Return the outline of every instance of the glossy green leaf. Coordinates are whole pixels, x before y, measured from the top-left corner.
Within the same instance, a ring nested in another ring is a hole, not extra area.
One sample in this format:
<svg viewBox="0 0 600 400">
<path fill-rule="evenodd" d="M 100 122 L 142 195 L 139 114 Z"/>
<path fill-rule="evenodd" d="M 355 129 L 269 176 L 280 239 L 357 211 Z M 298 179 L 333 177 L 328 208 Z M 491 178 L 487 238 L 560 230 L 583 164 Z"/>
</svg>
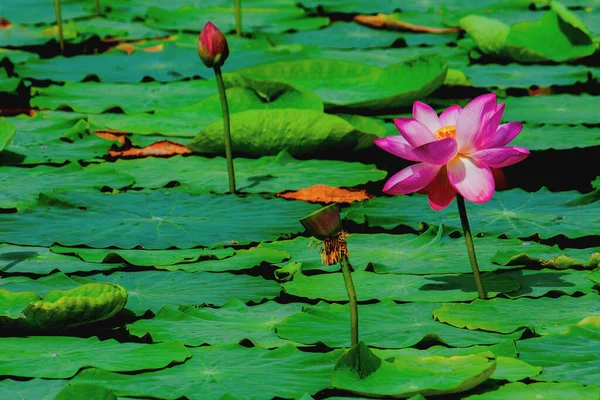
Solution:
<svg viewBox="0 0 600 400">
<path fill-rule="evenodd" d="M 267 200 L 258 196 L 245 197 L 205 195 L 195 196 L 184 193 L 165 194 L 161 192 L 143 193 L 97 194 L 81 192 L 70 192 L 51 195 L 41 195 L 37 203 L 14 214 L 0 214 L 0 240 L 21 244 L 46 246 L 58 243 L 66 246 L 83 245 L 102 248 L 112 246 L 129 249 L 140 246 L 146 249 L 166 249 L 172 247 L 184 249 L 199 246 L 214 246 L 220 244 L 245 243 L 264 240 L 272 240 L 303 230 L 297 218 L 315 210 L 316 206 L 300 202 L 292 202 L 281 199 Z"/>
<path fill-rule="evenodd" d="M 539 96 L 509 97 L 504 100 L 506 104 L 506 111 L 504 115 L 504 120 L 509 121 L 519 121 L 531 123 L 546 124 L 595 124 L 600 123 L 600 118 L 592 112 L 590 112 L 593 108 L 591 102 L 593 98 L 585 94 L 577 95 L 562 94 L 553 96 Z M 557 128 L 547 128 L 551 131 Z"/>
<path fill-rule="evenodd" d="M 176 398 L 184 396 L 191 400 L 224 397 L 250 399 L 270 399 L 275 396 L 294 398 L 307 392 L 312 393 L 331 387 L 331 371 L 341 351 L 319 354 L 298 351 L 292 344 L 273 350 L 268 350 L 261 348 L 245 348 L 237 345 L 221 346 L 208 346 L 189 349 L 193 357 L 184 364 L 158 371 L 132 375 L 117 374 L 97 369 L 87 369 L 78 374 L 73 381 L 77 383 L 99 383 L 110 389 L 119 396 Z M 268 379 L 264 379 L 265 366 L 268 366 Z"/>
<path fill-rule="evenodd" d="M 54 3 L 42 0 L 25 0 L 22 2 L 15 3 L 11 2 L 4 2 L 0 7 L 0 15 L 4 16 L 13 23 L 28 24 L 50 23 L 55 21 Z M 61 0 L 62 19 L 66 21 L 71 19 L 84 17 L 92 15 L 92 10 L 86 8 L 86 3 L 76 0 Z"/>
<path fill-rule="evenodd" d="M 35 279 L 23 276 L 4 277 L 0 281 L 0 289 L 4 289 L 13 292 L 33 292 L 43 297 L 49 292 L 53 290 L 67 290 L 75 288 L 81 285 L 64 274 L 65 273 L 58 272 L 53 274 Z"/>
<path fill-rule="evenodd" d="M 169 10 L 157 7 L 148 7 L 146 25 L 156 28 L 177 31 L 193 31 L 200 32 L 206 21 L 211 21 L 225 32 L 235 29 L 235 11 L 232 6 L 208 8 L 198 8 L 188 5 L 175 10 Z M 251 3 L 241 7 L 245 16 L 243 30 L 260 31 L 271 33 L 279 33 L 289 30 L 312 30 L 329 24 L 328 18 L 320 17 L 307 18 L 303 10 L 291 2 L 284 2 L 287 4 L 275 4 L 270 7 L 253 7 Z"/>
<path fill-rule="evenodd" d="M 205 307 L 201 308 L 196 308 L 189 306 L 182 307 L 178 310 L 168 307 L 162 308 L 154 318 L 139 320 L 128 326 L 129 333 L 141 337 L 149 333 L 154 343 L 170 340 L 180 340 L 188 346 L 236 344 L 245 339 L 249 340 L 256 346 L 271 348 L 281 346 L 289 342 L 278 337 L 275 331 L 276 325 L 287 317 L 300 311 L 300 304 L 281 304 L 271 301 L 260 305 L 249 307 L 237 299 L 228 300 L 222 307 L 217 309 Z"/>
<path fill-rule="evenodd" d="M 340 117 L 313 110 L 291 109 L 279 109 L 277 110 L 253 110 L 237 113 L 231 116 L 232 147 L 234 154 L 256 156 L 277 154 L 283 149 L 293 155 L 311 154 L 319 150 L 323 151 L 327 149 L 345 150 L 351 150 L 357 147 L 360 142 L 366 142 L 377 137 L 371 134 L 368 138 L 361 138 L 366 135 Z M 201 131 L 187 146 L 194 151 L 204 153 L 220 154 L 224 153 L 223 124 L 221 120 L 211 124 Z"/>
<path fill-rule="evenodd" d="M 12 292 L 4 289 L 0 289 L 0 326 L 10 323 L 5 318 L 14 319 L 12 320 L 19 318 L 23 309 L 27 307 L 30 303 L 38 301 L 41 298 L 36 293 L 31 291 L 27 292 Z"/>
<path fill-rule="evenodd" d="M 162 250 L 132 250 L 110 249 L 72 248 L 60 246 L 52 246 L 49 251 L 53 258 L 56 257 L 63 260 L 69 260 L 77 264 L 76 258 L 62 255 L 75 255 L 85 262 L 79 264 L 88 265 L 98 265 L 98 263 L 123 265 L 120 263 L 125 262 L 137 266 L 153 266 L 157 267 L 166 266 L 182 263 L 192 263 L 202 259 L 220 259 L 230 257 L 236 252 L 231 248 L 215 249 Z M 104 265 L 104 268 L 115 268 L 115 266 L 108 266 Z"/>
<path fill-rule="evenodd" d="M 53 253 L 48 248 L 42 247 L 19 246 L 7 244 L 0 244 L 0 271 L 6 274 L 19 274 L 23 273 L 39 275 L 47 275 L 57 270 L 66 273 L 95 271 L 119 268 L 123 266 L 122 262 L 117 262 L 111 265 L 100 264 L 99 262 L 86 262 L 76 258 Z"/>
<path fill-rule="evenodd" d="M 542 366 L 544 372 L 535 380 L 550 381 L 575 382 L 590 385 L 596 384 L 600 371 L 600 357 L 595 347 L 600 339 L 600 330 L 599 317 L 596 315 L 589 324 L 584 321 L 580 324 L 571 326 L 564 332 L 556 332 L 540 338 L 534 338 L 518 342 L 519 357 L 528 363 Z"/>
<path fill-rule="evenodd" d="M 446 75 L 447 65 L 444 59 L 436 54 L 428 54 L 391 65 L 384 69 L 354 62 L 315 59 L 286 62 L 277 62 L 259 65 L 238 70 L 237 74 L 257 81 L 276 82 L 287 83 L 297 88 L 312 91 L 319 95 L 328 107 L 341 107 L 365 111 L 376 111 L 410 105 L 414 100 L 427 96 L 442 84 Z"/>
<path fill-rule="evenodd" d="M 600 269 L 597 269 L 594 271 L 588 276 L 590 280 L 595 283 L 595 284 L 600 285 Z"/>
<path fill-rule="evenodd" d="M 506 58 L 524 63 L 546 62 L 548 61 L 561 62 L 579 59 L 593 54 L 596 49 L 587 29 L 583 24 L 574 14 L 561 4 L 557 2 L 551 2 L 551 10 L 535 21 L 522 21 L 511 26 L 507 25 L 496 19 L 475 15 L 466 16 L 460 20 L 460 26 L 468 32 L 476 41 L 480 50 L 486 54 Z M 551 42 L 546 41 L 548 37 L 554 38 Z"/>
<path fill-rule="evenodd" d="M 416 301 L 433 302 L 456 301 L 467 301 L 477 298 L 477 293 L 472 274 L 418 275 L 384 275 L 363 271 L 357 271 L 352 274 L 357 294 L 358 301 L 393 299 L 392 300 L 412 302 Z M 292 281 L 286 283 L 282 286 L 288 294 L 313 299 L 321 299 L 329 301 L 347 301 L 348 297 L 342 275 L 337 273 L 308 276 L 301 274 L 295 275 Z M 481 276 L 489 296 L 494 297 L 502 293 L 512 292 L 519 289 L 519 283 L 500 274 L 488 273 Z"/>
<path fill-rule="evenodd" d="M 583 237 L 593 233 L 587 228 L 600 220 L 599 208 L 594 203 L 596 198 L 586 201 L 579 192 L 565 192 L 553 193 L 543 188 L 536 192 L 528 193 L 520 189 L 509 190 L 496 193 L 488 203 L 467 205 L 471 228 L 474 233 L 483 233 L 487 235 L 505 235 L 509 237 L 527 237 L 537 234 L 544 238 L 553 237 L 562 234 L 572 238 Z M 453 204 L 438 213 L 431 209 L 425 195 L 382 197 L 363 202 L 352 204 L 345 214 L 348 219 L 372 227 L 382 227 L 390 229 L 404 224 L 418 230 L 423 222 L 432 225 L 444 224 L 451 228 L 459 229 L 459 215 Z"/>
<path fill-rule="evenodd" d="M 468 400 L 504 400 L 510 398 L 517 398 L 523 400 L 556 399 L 591 400 L 600 397 L 600 387 L 593 385 L 586 386 L 574 383 L 534 383 L 530 384 L 520 383 L 512 383 L 501 387 L 496 390 L 483 393 L 484 394 L 473 395 L 466 398 Z"/>
<path fill-rule="evenodd" d="M 466 273 L 472 272 L 463 238 L 451 239 L 442 224 L 439 228 L 434 226 L 418 236 L 410 234 L 404 235 L 378 234 L 351 234 L 348 239 L 348 248 L 351 253 L 353 268 L 364 269 L 371 263 L 376 273 L 417 274 Z M 491 271 L 500 269 L 535 264 L 556 268 L 575 267 L 583 267 L 587 265 L 591 252 L 587 250 L 569 249 L 562 251 L 557 247 L 544 246 L 534 242 L 521 241 L 517 239 L 500 239 L 486 236 L 473 238 L 481 271 Z M 291 260 L 295 260 L 293 251 Z"/>
<path fill-rule="evenodd" d="M 25 399 L 54 400 L 54 396 L 69 384 L 67 380 L 49 379 L 41 379 L 37 378 L 25 381 L 21 380 L 6 379 L 0 380 L 0 393 L 9 393 L 17 398 Z"/>
<path fill-rule="evenodd" d="M 387 172 L 379 170 L 373 165 L 327 160 L 298 160 L 289 155 L 285 150 L 274 156 L 266 156 L 259 159 L 236 158 L 234 162 L 236 177 L 236 188 L 239 192 L 252 193 L 277 193 L 289 190 L 297 190 L 319 184 L 340 187 L 351 187 L 385 178 Z M 120 160 L 114 163 L 103 163 L 97 167 L 97 172 L 104 170 L 108 171 L 116 169 L 122 174 L 133 176 L 135 180 L 134 187 L 147 188 L 159 188 L 178 182 L 177 189 L 189 193 L 225 193 L 229 192 L 226 163 L 223 157 L 207 158 L 196 156 L 176 156 L 167 159 L 161 158 L 149 158 L 133 160 Z M 294 132 L 290 132 L 290 141 L 292 136 Z M 220 152 L 215 145 L 214 150 Z M 202 140 L 208 142 L 208 138 Z M 261 150 L 257 148 L 256 153 Z"/>
<path fill-rule="evenodd" d="M 99 385 L 91 384 L 76 384 L 67 386 L 57 394 L 54 400 L 117 400 L 117 398 L 113 392 Z"/>
<path fill-rule="evenodd" d="M 434 321 L 430 313 L 439 305 L 424 302 L 404 304 L 397 304 L 391 301 L 384 301 L 379 304 L 359 305 L 360 338 L 371 345 L 381 348 L 401 348 L 413 346 L 421 342 L 438 342 L 450 346 L 463 347 L 475 344 L 493 344 L 502 342 L 512 337 L 519 338 L 523 331 L 519 331 L 509 336 L 486 332 L 461 329 Z M 347 347 L 350 339 L 349 333 L 350 317 L 348 305 L 328 304 L 322 302 L 315 306 L 304 306 L 303 311 L 290 316 L 277 324 L 277 333 L 281 338 L 308 345 L 322 343 L 331 348 Z"/>
<path fill-rule="evenodd" d="M 566 270 L 558 271 L 546 269 L 536 270 L 521 269 L 517 271 L 509 271 L 505 272 L 506 276 L 519 282 L 521 286 L 519 290 L 506 294 L 510 297 L 541 297 L 549 293 L 555 293 L 571 295 L 578 294 L 588 294 L 593 292 L 594 283 L 588 279 L 589 271 Z"/>
<path fill-rule="evenodd" d="M 40 193 L 53 191 L 59 188 L 64 190 L 93 191 L 99 192 L 103 187 L 117 189 L 129 186 L 134 183 L 134 178 L 127 174 L 112 168 L 97 169 L 92 166 L 84 168 L 75 162 L 66 166 L 58 168 L 47 166 L 40 166 L 32 168 L 5 167 L 0 170 L 0 184 L 6 188 L 0 195 L 0 208 L 10 209 L 14 208 L 21 209 L 29 203 L 36 200 Z"/>
<path fill-rule="evenodd" d="M 190 353 L 180 341 L 173 341 L 150 345 L 134 343 L 120 343 L 112 339 L 101 341 L 95 337 L 85 339 L 81 338 L 61 336 L 33 336 L 25 338 L 14 337 L 0 338 L 0 374 L 4 376 L 54 378 L 68 378 L 73 376 L 81 369 L 85 367 L 96 367 L 109 371 L 122 372 L 164 368 L 172 362 L 182 362 L 190 357 Z M 115 352 L 119 354 L 118 358 L 114 357 Z"/>
<path fill-rule="evenodd" d="M 4 150 L 11 142 L 16 134 L 16 127 L 7 120 L 3 118 L 0 121 L 0 152 Z"/>
<path fill-rule="evenodd" d="M 556 298 L 544 297 L 537 299 L 522 298 L 514 300 L 509 300 L 501 298 L 483 301 L 477 300 L 471 303 L 453 304 L 445 304 L 433 311 L 434 317 L 438 320 L 457 327 L 471 329 L 479 329 L 492 332 L 509 333 L 526 327 L 541 335 L 564 330 L 570 324 L 575 323 L 587 317 L 600 314 L 600 296 L 596 294 L 589 294 L 582 297 L 575 298 L 567 296 Z M 533 365 L 539 365 L 532 362 Z"/>
<path fill-rule="evenodd" d="M 88 82 L 83 83 L 69 82 L 62 86 L 54 85 L 43 88 L 36 88 L 32 93 L 33 97 L 31 101 L 32 106 L 48 109 L 58 109 L 68 107 L 75 111 L 96 114 L 117 107 L 130 114 L 146 111 L 151 111 L 161 108 L 181 107 L 194 104 L 217 92 L 216 82 L 195 80 L 187 82 L 176 82 L 162 85 L 157 83 L 147 83 L 143 85 Z M 118 96 L 113 95 L 118 92 Z"/>
<path fill-rule="evenodd" d="M 446 358 L 438 356 L 409 358 L 405 357 L 396 359 L 392 361 L 383 360 L 378 368 L 368 376 L 361 378 L 346 360 L 340 359 L 334 370 L 333 377 L 333 383 L 336 388 L 348 390 L 358 394 L 384 395 L 396 397 L 408 397 L 415 394 L 430 395 L 439 395 L 463 392 L 475 387 L 489 378 L 496 368 L 496 361 L 491 352 L 483 355 L 461 356 Z"/>
<path fill-rule="evenodd" d="M 227 273 L 188 273 L 181 271 L 166 272 L 162 271 L 141 271 L 139 272 L 129 272 L 115 273 L 108 275 L 93 275 L 86 277 L 72 277 L 75 281 L 82 283 L 101 282 L 116 283 L 122 286 L 127 290 L 129 297 L 126 308 L 140 315 L 151 309 L 156 314 L 163 306 L 196 305 L 207 304 L 221 306 L 234 297 L 244 302 L 254 301 L 259 302 L 266 298 L 271 299 L 278 296 L 280 292 L 280 286 L 274 281 L 269 281 L 259 277 L 254 277 L 247 275 L 235 275 Z"/>
</svg>

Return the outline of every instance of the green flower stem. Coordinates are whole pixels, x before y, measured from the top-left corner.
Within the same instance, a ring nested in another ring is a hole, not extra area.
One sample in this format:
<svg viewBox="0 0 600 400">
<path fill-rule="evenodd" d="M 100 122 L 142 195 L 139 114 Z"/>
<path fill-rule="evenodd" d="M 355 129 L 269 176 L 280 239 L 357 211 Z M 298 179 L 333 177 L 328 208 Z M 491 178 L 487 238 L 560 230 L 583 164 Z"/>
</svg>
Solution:
<svg viewBox="0 0 600 400">
<path fill-rule="evenodd" d="M 96 14 L 98 16 L 100 16 L 101 13 L 100 0 L 95 0 L 95 4 Z"/>
<path fill-rule="evenodd" d="M 55 10 L 56 18 L 58 26 L 59 38 L 59 42 L 61 51 L 64 55 L 64 41 L 63 30 L 61 12 L 61 7 L 60 0 L 55 0 Z"/>
<path fill-rule="evenodd" d="M 353 346 L 358 344 L 358 313 L 357 298 L 355 289 L 352 278 L 351 271 L 351 266 L 348 259 L 347 255 L 343 254 L 341 258 L 340 263 L 342 270 L 346 287 L 348 294 L 350 308 L 351 324 L 351 345 Z"/>
<path fill-rule="evenodd" d="M 235 193 L 236 191 L 234 168 L 232 153 L 231 137 L 230 130 L 230 118 L 225 88 L 220 68 L 221 67 L 215 66 L 214 69 L 221 101 L 224 125 L 225 145 L 225 149 L 229 182 L 229 189 L 230 193 Z"/>
<path fill-rule="evenodd" d="M 487 297 L 481 277 L 476 257 L 476 255 L 467 214 L 464 197 L 457 193 L 457 203 L 465 239 L 467 249 L 478 293 L 480 299 L 487 299 Z"/>
<path fill-rule="evenodd" d="M 236 34 L 237 36 L 241 36 L 242 30 L 242 23 L 241 4 L 241 0 L 235 0 L 236 21 Z"/>
</svg>

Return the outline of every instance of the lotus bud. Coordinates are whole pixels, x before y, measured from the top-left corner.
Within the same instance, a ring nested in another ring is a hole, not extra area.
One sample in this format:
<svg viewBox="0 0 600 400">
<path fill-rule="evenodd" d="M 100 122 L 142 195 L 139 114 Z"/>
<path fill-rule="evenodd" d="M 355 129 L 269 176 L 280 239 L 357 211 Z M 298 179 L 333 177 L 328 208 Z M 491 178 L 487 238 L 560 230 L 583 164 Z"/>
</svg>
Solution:
<svg viewBox="0 0 600 400">
<path fill-rule="evenodd" d="M 200 58 L 205 65 L 210 68 L 220 67 L 223 65 L 229 54 L 229 50 L 226 38 L 222 32 L 213 24 L 211 22 L 207 22 L 199 35 L 198 46 L 198 53 Z"/>
</svg>

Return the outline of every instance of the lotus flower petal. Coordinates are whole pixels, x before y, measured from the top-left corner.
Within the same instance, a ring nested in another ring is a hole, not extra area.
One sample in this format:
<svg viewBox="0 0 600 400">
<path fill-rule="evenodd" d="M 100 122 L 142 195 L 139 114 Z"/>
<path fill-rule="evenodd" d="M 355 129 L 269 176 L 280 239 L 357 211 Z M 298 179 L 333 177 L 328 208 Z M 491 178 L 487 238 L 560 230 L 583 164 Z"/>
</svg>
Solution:
<svg viewBox="0 0 600 400">
<path fill-rule="evenodd" d="M 414 154 L 426 163 L 438 165 L 444 165 L 454 158 L 458 151 L 458 146 L 456 141 L 452 138 L 445 138 L 447 139 L 438 140 L 425 144 L 414 149 Z"/>
<path fill-rule="evenodd" d="M 423 163 L 419 163 L 410 166 L 402 170 L 391 177 L 384 186 L 383 191 L 389 194 L 408 194 L 422 189 L 426 186 L 433 180 L 440 169 L 439 166 Z"/>
<path fill-rule="evenodd" d="M 399 118 L 394 120 L 394 122 L 399 131 L 409 144 L 414 148 L 418 147 L 424 144 L 434 141 L 436 136 L 423 124 L 411 118 Z"/>
<path fill-rule="evenodd" d="M 403 136 L 398 135 L 396 136 L 391 136 L 377 139 L 374 141 L 377 146 L 386 151 L 399 157 L 412 161 L 421 161 L 421 159 L 414 153 L 411 145 L 402 137 Z"/>
<path fill-rule="evenodd" d="M 493 195 L 495 187 L 493 175 L 489 167 L 482 162 L 469 157 L 459 156 L 454 158 L 451 162 L 447 164 L 448 177 L 453 187 L 467 200 L 476 203 L 484 203 L 490 200 Z"/>
<path fill-rule="evenodd" d="M 418 121 L 424 125 L 432 132 L 436 132 L 441 126 L 438 117 L 437 113 L 433 109 L 433 108 L 426 104 L 415 100 L 413 107 L 413 118 Z"/>
<path fill-rule="evenodd" d="M 448 108 L 441 113 L 439 117 L 439 121 L 441 126 L 455 126 L 458 116 L 462 110 L 461 106 L 455 105 Z"/>
<path fill-rule="evenodd" d="M 456 195 L 456 191 L 449 181 L 446 167 L 442 167 L 432 182 L 427 187 L 428 200 L 431 207 L 437 211 L 444 209 L 452 202 Z"/>
<path fill-rule="evenodd" d="M 481 150 L 471 154 L 471 157 L 485 164 L 490 167 L 499 168 L 515 164 L 525 159 L 530 154 L 529 150 L 523 147 L 516 146 L 512 147 L 507 147 L 493 148 Z"/>
<path fill-rule="evenodd" d="M 488 140 L 485 144 L 485 148 L 491 148 L 504 146 L 509 143 L 521 132 L 522 128 L 522 123 L 518 122 L 510 122 L 505 124 L 500 125 L 495 133 Z"/>
<path fill-rule="evenodd" d="M 487 94 L 476 97 L 459 113 L 456 123 L 456 139 L 458 143 L 459 151 L 465 155 L 477 149 L 476 144 L 480 141 L 479 136 L 484 132 L 483 127 L 490 115 L 496 111 L 496 98 L 495 94 Z"/>
</svg>

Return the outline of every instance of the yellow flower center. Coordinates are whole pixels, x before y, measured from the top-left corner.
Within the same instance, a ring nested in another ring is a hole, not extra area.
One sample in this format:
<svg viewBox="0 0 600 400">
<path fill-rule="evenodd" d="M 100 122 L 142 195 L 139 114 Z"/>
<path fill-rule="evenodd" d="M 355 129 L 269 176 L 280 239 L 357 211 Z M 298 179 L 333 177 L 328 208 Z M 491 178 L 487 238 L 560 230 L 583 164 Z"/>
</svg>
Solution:
<svg viewBox="0 0 600 400">
<path fill-rule="evenodd" d="M 447 138 L 451 138 L 456 139 L 456 126 L 454 125 L 449 125 L 451 126 L 446 126 L 442 127 L 435 132 L 436 141 L 437 140 L 441 140 Z"/>
</svg>

